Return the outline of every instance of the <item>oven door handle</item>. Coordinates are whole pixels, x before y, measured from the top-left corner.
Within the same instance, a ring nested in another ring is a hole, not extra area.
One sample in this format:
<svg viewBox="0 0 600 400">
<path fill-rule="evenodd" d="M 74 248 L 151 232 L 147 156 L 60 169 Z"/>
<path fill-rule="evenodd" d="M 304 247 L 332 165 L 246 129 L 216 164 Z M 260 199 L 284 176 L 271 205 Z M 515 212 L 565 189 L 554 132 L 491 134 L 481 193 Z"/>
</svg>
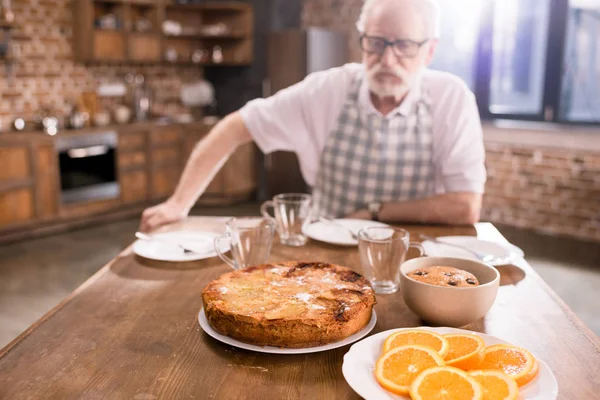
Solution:
<svg viewBox="0 0 600 400">
<path fill-rule="evenodd" d="M 98 145 L 94 146 L 79 148 L 75 148 L 67 150 L 67 153 L 70 158 L 84 158 L 93 156 L 97 156 L 106 154 L 109 150 L 109 146 L 103 145 Z"/>
</svg>

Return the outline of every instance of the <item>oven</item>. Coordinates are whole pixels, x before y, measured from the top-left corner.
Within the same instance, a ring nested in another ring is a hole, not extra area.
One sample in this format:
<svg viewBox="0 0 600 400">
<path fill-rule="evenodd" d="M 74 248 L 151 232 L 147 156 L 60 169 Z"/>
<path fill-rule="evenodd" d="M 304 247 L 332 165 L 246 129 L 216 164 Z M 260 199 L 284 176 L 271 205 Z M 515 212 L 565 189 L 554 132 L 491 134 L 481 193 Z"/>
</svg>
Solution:
<svg viewBox="0 0 600 400">
<path fill-rule="evenodd" d="M 113 199 L 120 197 L 120 188 L 117 173 L 116 154 L 118 139 L 116 131 L 109 131 L 85 135 L 59 136 L 56 141 L 56 146 L 59 159 L 61 198 L 63 204 L 84 202 L 95 200 Z"/>
</svg>

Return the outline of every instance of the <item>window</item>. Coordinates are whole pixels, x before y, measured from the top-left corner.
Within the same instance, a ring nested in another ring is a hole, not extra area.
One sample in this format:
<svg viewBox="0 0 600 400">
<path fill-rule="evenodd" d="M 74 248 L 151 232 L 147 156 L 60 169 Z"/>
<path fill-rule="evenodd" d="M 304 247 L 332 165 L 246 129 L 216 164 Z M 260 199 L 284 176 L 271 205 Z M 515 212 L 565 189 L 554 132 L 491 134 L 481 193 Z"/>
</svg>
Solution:
<svg viewBox="0 0 600 400">
<path fill-rule="evenodd" d="M 534 115 L 542 112 L 545 69 L 548 35 L 548 28 L 550 0 L 495 0 L 494 5 L 492 59 L 492 69 L 490 93 L 489 111 L 494 114 L 515 114 L 519 113 Z"/>
<path fill-rule="evenodd" d="M 600 122 L 600 39 L 600 3 L 595 1 L 580 1 L 571 3 L 569 10 L 566 47 L 564 61 L 564 74 L 561 98 L 561 118 L 570 121 L 591 121 Z"/>
<path fill-rule="evenodd" d="M 440 1 L 439 4 L 442 17 L 440 29 L 441 33 L 437 53 L 431 65 L 432 69 L 450 72 L 462 78 L 467 84 L 471 90 L 475 91 L 475 63 L 477 50 L 479 27 L 483 6 L 483 0 L 453 0 L 451 1 Z"/>
<path fill-rule="evenodd" d="M 440 44 L 431 68 L 451 72 L 462 78 L 476 94 L 482 118 L 502 118 L 577 123 L 600 123 L 600 0 L 439 0 L 442 16 Z"/>
</svg>

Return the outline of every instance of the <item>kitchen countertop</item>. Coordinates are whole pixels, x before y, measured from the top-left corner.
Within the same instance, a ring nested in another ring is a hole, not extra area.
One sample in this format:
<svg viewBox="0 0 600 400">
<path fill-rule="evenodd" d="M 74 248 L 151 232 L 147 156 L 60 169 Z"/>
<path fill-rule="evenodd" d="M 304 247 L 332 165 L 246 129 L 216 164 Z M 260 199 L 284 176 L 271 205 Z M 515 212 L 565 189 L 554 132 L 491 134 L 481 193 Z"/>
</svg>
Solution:
<svg viewBox="0 0 600 400">
<path fill-rule="evenodd" d="M 32 141 L 41 142 L 52 142 L 56 138 L 67 135 L 83 135 L 99 133 L 110 131 L 131 131 L 148 129 L 154 127 L 183 126 L 196 125 L 200 124 L 206 126 L 215 125 L 212 123 L 206 123 L 200 120 L 183 123 L 171 120 L 156 119 L 142 122 L 134 122 L 126 124 L 112 124 L 101 127 L 91 127 L 79 129 L 60 129 L 57 135 L 53 136 L 47 135 L 42 130 L 16 132 L 18 131 L 4 132 L 0 133 L 0 143 L 5 142 L 28 142 Z"/>
</svg>

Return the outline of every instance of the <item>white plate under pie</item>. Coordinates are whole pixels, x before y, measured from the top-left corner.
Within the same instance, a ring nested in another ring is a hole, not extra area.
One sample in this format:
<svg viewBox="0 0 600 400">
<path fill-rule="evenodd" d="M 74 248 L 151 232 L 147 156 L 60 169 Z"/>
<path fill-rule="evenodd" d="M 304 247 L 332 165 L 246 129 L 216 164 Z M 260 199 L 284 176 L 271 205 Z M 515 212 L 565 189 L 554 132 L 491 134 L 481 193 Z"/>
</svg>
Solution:
<svg viewBox="0 0 600 400">
<path fill-rule="evenodd" d="M 384 341 L 389 335 L 397 331 L 418 328 L 400 328 L 386 331 L 373 335 L 353 345 L 344 357 L 342 371 L 345 379 L 355 392 L 367 400 L 404 400 L 409 398 L 390 393 L 380 386 L 374 375 L 375 364 L 380 356 Z M 558 395 L 558 384 L 550 368 L 543 361 L 536 357 L 539 364 L 538 376 L 526 385 L 520 388 L 520 400 L 555 400 Z M 484 339 L 486 346 L 498 344 L 511 344 L 505 341 L 493 336 L 471 331 L 442 327 L 419 327 L 418 329 L 430 330 L 439 334 L 462 333 L 475 334 Z"/>
<path fill-rule="evenodd" d="M 501 265 L 508 264 L 524 256 L 523 250 L 514 245 L 482 240 L 472 236 L 444 236 L 435 238 L 448 243 L 459 245 L 480 253 L 496 256 L 497 259 L 489 264 L 494 265 Z M 477 257 L 464 249 L 436 242 L 426 240 L 421 243 L 425 250 L 426 256 L 464 258 L 479 261 Z"/>
<path fill-rule="evenodd" d="M 379 222 L 359 219 L 335 219 L 335 224 L 330 224 L 318 221 L 305 225 L 302 232 L 308 237 L 315 240 L 341 246 L 354 246 L 358 245 L 358 241 L 352 237 L 352 235 L 344 227 L 350 229 L 356 234 L 362 229 L 367 227 L 376 226 L 386 227 L 390 225 Z M 342 227 L 334 225 L 339 223 Z"/>
<path fill-rule="evenodd" d="M 173 232 L 168 232 L 151 235 L 162 241 L 166 242 L 166 245 L 157 241 L 151 241 L 137 240 L 133 245 L 133 249 L 134 253 L 145 258 L 163 261 L 181 262 L 199 260 L 217 256 L 214 246 L 214 238 L 220 235 L 214 232 L 196 231 L 177 231 Z M 177 246 L 178 243 L 195 252 L 185 254 L 183 250 Z M 230 249 L 225 243 L 220 251 L 226 252 Z"/>
<path fill-rule="evenodd" d="M 280 354 L 304 354 L 325 351 L 345 346 L 353 343 L 365 337 L 375 326 L 377 319 L 375 310 L 372 311 L 372 315 L 370 321 L 363 329 L 341 341 L 336 342 L 314 347 L 300 348 L 285 348 L 269 346 L 259 346 L 246 343 L 221 334 L 212 328 L 206 317 L 203 308 L 198 312 L 198 320 L 201 327 L 206 333 L 215 339 L 232 346 L 248 350 L 265 353 Z"/>
</svg>

